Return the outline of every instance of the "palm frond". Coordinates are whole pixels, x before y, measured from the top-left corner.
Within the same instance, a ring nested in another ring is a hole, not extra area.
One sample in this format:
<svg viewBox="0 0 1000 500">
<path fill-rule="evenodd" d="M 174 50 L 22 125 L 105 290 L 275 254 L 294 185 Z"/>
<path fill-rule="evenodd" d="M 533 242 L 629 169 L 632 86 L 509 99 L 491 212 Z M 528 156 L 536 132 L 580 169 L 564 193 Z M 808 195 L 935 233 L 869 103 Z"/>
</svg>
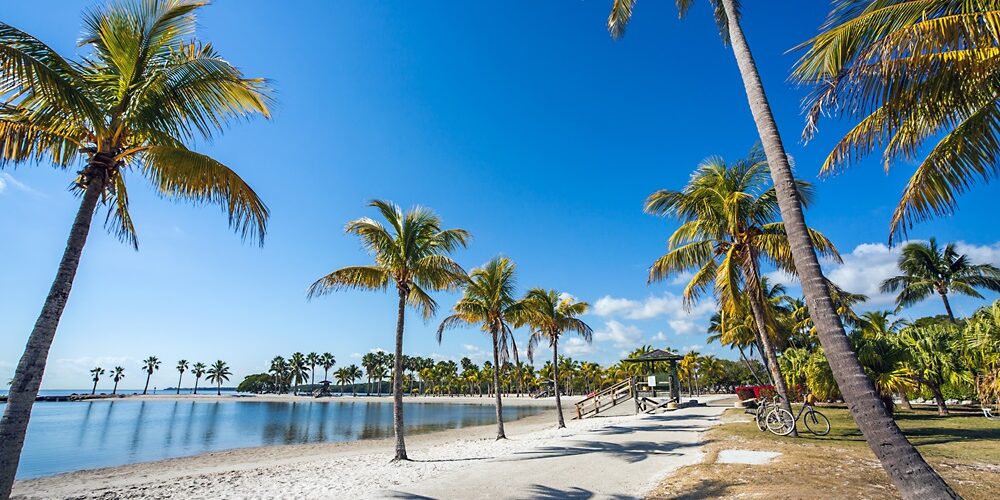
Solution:
<svg viewBox="0 0 1000 500">
<path fill-rule="evenodd" d="M 230 224 L 243 238 L 259 239 L 259 244 L 263 243 L 269 213 L 267 208 L 250 186 L 233 171 L 221 163 L 205 155 L 181 147 L 153 146 L 143 152 L 142 172 L 159 190 L 163 196 L 189 200 L 198 203 L 209 203 L 221 205 L 227 212 Z"/>
<path fill-rule="evenodd" d="M 308 298 L 324 295 L 331 292 L 346 289 L 379 290 L 387 290 L 391 276 L 382 268 L 375 266 L 352 266 L 339 269 L 319 279 L 310 286 L 307 293 Z"/>
</svg>

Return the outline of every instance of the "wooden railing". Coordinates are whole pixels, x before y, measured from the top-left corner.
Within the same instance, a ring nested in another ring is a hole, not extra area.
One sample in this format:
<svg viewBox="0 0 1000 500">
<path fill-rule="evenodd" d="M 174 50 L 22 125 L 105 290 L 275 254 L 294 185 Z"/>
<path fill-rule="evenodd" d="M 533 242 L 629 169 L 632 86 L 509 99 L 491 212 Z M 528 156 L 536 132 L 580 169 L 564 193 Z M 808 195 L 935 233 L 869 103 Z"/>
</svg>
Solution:
<svg viewBox="0 0 1000 500">
<path fill-rule="evenodd" d="M 617 405 L 634 397 L 632 379 L 630 378 L 615 385 L 602 390 L 576 403 L 576 415 L 575 419 L 579 419 L 598 414 L 602 411 Z"/>
</svg>

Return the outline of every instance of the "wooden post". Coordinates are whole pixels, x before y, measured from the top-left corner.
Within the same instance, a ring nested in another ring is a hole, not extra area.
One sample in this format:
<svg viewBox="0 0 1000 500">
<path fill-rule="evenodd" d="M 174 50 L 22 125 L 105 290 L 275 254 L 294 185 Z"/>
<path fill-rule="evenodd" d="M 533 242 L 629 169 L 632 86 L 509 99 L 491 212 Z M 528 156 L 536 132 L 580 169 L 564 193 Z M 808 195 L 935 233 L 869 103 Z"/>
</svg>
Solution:
<svg viewBox="0 0 1000 500">
<path fill-rule="evenodd" d="M 630 385 L 630 392 L 634 401 L 635 409 L 635 414 L 639 414 L 640 410 L 637 389 L 637 379 L 633 377 L 629 377 Z"/>
</svg>

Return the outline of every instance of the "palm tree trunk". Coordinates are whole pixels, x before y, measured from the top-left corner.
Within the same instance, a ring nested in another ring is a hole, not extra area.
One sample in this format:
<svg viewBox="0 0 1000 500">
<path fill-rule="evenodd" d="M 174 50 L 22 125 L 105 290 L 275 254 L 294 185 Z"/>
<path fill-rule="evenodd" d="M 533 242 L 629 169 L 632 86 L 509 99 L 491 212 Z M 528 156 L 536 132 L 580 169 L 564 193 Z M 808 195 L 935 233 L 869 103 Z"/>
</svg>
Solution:
<svg viewBox="0 0 1000 500">
<path fill-rule="evenodd" d="M 904 409 L 909 410 L 913 410 L 912 406 L 908 398 L 905 390 L 901 389 L 898 391 L 898 395 L 901 401 L 901 405 Z"/>
<path fill-rule="evenodd" d="M 506 439 L 504 428 L 502 409 L 502 403 L 499 386 L 500 382 L 499 374 L 499 370 L 494 370 L 493 382 L 496 387 L 495 407 L 497 424 L 497 440 Z M 499 355 L 498 334 L 495 327 L 492 332 L 493 358 L 495 366 L 499 366 Z"/>
<path fill-rule="evenodd" d="M 881 401 L 871 380 L 866 376 L 849 343 L 840 319 L 837 315 L 808 232 L 791 169 L 754 60 L 742 30 L 733 0 L 720 0 L 726 12 L 730 42 L 742 77 L 752 114 L 767 158 L 791 248 L 794 262 L 806 298 L 809 312 L 814 321 L 833 374 L 859 428 L 896 487 L 905 498 L 956 498 L 956 494 L 929 465 L 905 437 Z"/>
<path fill-rule="evenodd" d="M 393 461 L 408 460 L 405 447 L 403 420 L 403 399 L 401 382 L 402 360 L 405 308 L 408 290 L 401 287 L 399 293 L 395 347 L 395 353 L 393 365 L 393 424 L 396 441 L 395 446 L 395 457 Z M 381 383 L 379 383 L 379 390 L 381 393 Z"/>
<path fill-rule="evenodd" d="M 144 388 L 143 395 L 146 395 L 148 390 L 148 385 L 150 381 L 151 376 L 151 372 L 147 372 L 147 379 Z"/>
<path fill-rule="evenodd" d="M 116 394 L 118 382 L 119 381 L 115 381 L 112 394 Z"/>
<path fill-rule="evenodd" d="M 943 290 L 939 290 L 938 293 L 942 300 L 949 318 L 953 322 L 957 321 L 956 320 L 951 307 L 949 300 L 947 296 L 947 292 Z"/>
<path fill-rule="evenodd" d="M 775 350 L 767 330 L 767 321 L 760 289 L 759 272 L 754 258 L 750 275 L 747 280 L 748 296 L 754 318 L 763 347 L 763 353 L 767 360 L 771 376 L 774 382 L 774 387 L 781 398 L 780 407 L 793 415 L 788 396 L 787 386 L 779 368 Z M 793 427 L 790 437 L 798 437 L 797 429 Z"/>
<path fill-rule="evenodd" d="M 221 381 L 219 381 L 217 385 L 217 395 L 220 396 L 221 396 Z"/>
<path fill-rule="evenodd" d="M 758 384 L 762 385 L 761 379 L 746 356 L 744 350 L 742 346 L 737 346 L 739 350 L 741 359 L 743 360 L 752 376 Z"/>
<path fill-rule="evenodd" d="M 552 344 L 553 352 L 553 363 L 552 367 L 553 377 L 553 386 L 555 394 L 558 420 L 558 428 L 566 428 L 562 410 L 558 378 L 558 362 L 557 345 L 558 341 L 557 338 L 553 338 Z"/>
<path fill-rule="evenodd" d="M 945 401 L 944 397 L 939 385 L 931 385 L 929 384 L 938 409 L 938 414 L 941 416 L 945 416 L 949 414 Z"/>
<path fill-rule="evenodd" d="M 45 367 L 47 356 L 52 343 L 63 311 L 69 296 L 91 225 L 95 209 L 105 184 L 94 179 L 88 186 L 83 196 L 80 207 L 72 225 L 70 235 L 56 275 L 42 309 L 30 335 L 23 354 L 19 362 L 9 389 L 8 400 L 0 425 L 0 498 L 7 498 L 12 488 L 32 407 L 38 392 Z"/>
<path fill-rule="evenodd" d="M 199 378 L 201 377 L 196 377 L 196 381 L 194 385 L 193 394 L 197 394 Z"/>
<path fill-rule="evenodd" d="M 98 379 L 95 378 L 93 382 L 94 382 L 92 390 L 92 395 L 96 394 L 96 387 L 98 383 Z"/>
<path fill-rule="evenodd" d="M 183 373 L 184 372 L 180 372 L 178 383 L 176 390 L 176 394 L 179 395 L 181 384 Z"/>
</svg>

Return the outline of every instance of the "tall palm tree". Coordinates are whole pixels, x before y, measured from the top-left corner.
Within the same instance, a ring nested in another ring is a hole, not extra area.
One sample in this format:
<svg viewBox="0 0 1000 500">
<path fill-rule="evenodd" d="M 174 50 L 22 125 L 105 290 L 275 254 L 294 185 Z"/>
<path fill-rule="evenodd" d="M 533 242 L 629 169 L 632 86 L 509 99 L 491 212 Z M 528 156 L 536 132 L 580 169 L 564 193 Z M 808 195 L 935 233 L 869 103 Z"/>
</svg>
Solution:
<svg viewBox="0 0 1000 500">
<path fill-rule="evenodd" d="M 903 329 L 897 337 L 898 341 L 909 353 L 907 362 L 916 382 L 928 388 L 936 402 L 939 415 L 948 415 L 948 409 L 941 389 L 946 382 L 959 383 L 964 381 L 964 374 L 959 362 L 957 350 L 952 348 L 959 335 L 957 328 L 948 322 L 943 324 L 916 325 Z"/>
<path fill-rule="evenodd" d="M 320 355 L 314 352 L 310 352 L 310 353 L 306 355 L 306 362 L 310 368 L 311 375 L 310 376 L 310 385 L 315 385 L 315 369 L 317 365 L 321 364 L 321 360 Z"/>
<path fill-rule="evenodd" d="M 321 278 L 311 285 L 308 292 L 310 298 L 344 289 L 385 290 L 391 285 L 395 286 L 398 297 L 397 319 L 393 373 L 394 431 L 396 438 L 395 460 L 407 460 L 404 437 L 402 395 L 402 354 L 406 304 L 417 309 L 426 320 L 434 315 L 437 305 L 427 292 L 452 288 L 461 282 L 466 273 L 448 254 L 467 245 L 470 235 L 464 229 L 443 229 L 440 218 L 428 208 L 416 207 L 405 212 L 398 206 L 388 201 L 374 200 L 369 205 L 377 209 L 385 219 L 389 227 L 368 217 L 353 220 L 346 225 L 345 231 L 360 238 L 365 248 L 374 258 L 375 264 L 341 268 Z"/>
<path fill-rule="evenodd" d="M 161 362 L 157 357 L 153 356 L 149 356 L 143 363 L 142 367 L 146 371 L 147 375 L 147 379 L 143 391 L 143 395 L 147 394 L 150 379 L 153 372 L 159 369 Z"/>
<path fill-rule="evenodd" d="M 193 391 L 193 394 L 197 394 L 198 387 L 198 383 L 200 379 L 206 372 L 207 368 L 205 364 L 200 362 L 195 362 L 192 368 L 192 373 L 196 378 Z"/>
<path fill-rule="evenodd" d="M 336 360 L 333 354 L 326 352 L 320 356 L 320 363 L 324 369 L 324 381 L 328 381 L 329 377 L 329 370 L 336 364 Z"/>
<path fill-rule="evenodd" d="M 335 377 L 337 381 L 340 386 L 340 393 L 342 397 L 344 393 L 344 387 L 350 378 L 349 367 L 344 367 L 335 371 Z"/>
<path fill-rule="evenodd" d="M 954 492 L 923 458 L 902 433 L 889 411 L 882 403 L 878 392 L 856 357 L 834 304 L 806 223 L 795 179 L 753 56 L 740 23 L 739 0 L 708 0 L 715 13 L 716 23 L 724 43 L 731 46 L 745 89 L 750 110 L 769 165 L 778 203 L 788 236 L 792 258 L 822 345 L 829 360 L 831 370 L 859 428 L 894 484 L 904 497 L 921 498 L 955 496 Z M 623 36 L 632 13 L 635 0 L 613 0 L 613 5 L 608 21 L 608 28 L 614 39 Z M 685 15 L 694 0 L 676 0 L 681 15 Z"/>
<path fill-rule="evenodd" d="M 124 368 L 120 366 L 116 366 L 111 373 L 112 379 L 114 382 L 114 386 L 112 394 L 116 394 L 118 383 L 125 377 Z"/>
<path fill-rule="evenodd" d="M 649 271 L 649 282 L 659 282 L 689 270 L 696 271 L 683 291 L 685 306 L 690 307 L 707 289 L 712 288 L 720 308 L 722 325 L 752 316 L 758 343 L 784 408 L 791 412 L 787 388 L 778 363 L 773 331 L 776 320 L 772 306 L 765 294 L 767 288 L 762 284 L 761 260 L 765 261 L 791 274 L 795 272 L 785 225 L 780 221 L 775 189 L 771 187 L 767 160 L 760 148 L 753 148 L 746 158 L 729 165 L 720 157 L 712 157 L 701 163 L 684 188 L 680 191 L 660 190 L 649 196 L 644 204 L 647 213 L 678 218 L 682 224 L 668 239 L 668 252 L 654 262 Z M 808 229 L 811 242 L 819 252 L 839 260 L 839 255 L 831 242 L 818 231 Z M 797 192 L 804 206 L 811 202 L 812 192 L 810 184 L 798 181 Z M 744 305 L 749 305 L 749 316 Z"/>
<path fill-rule="evenodd" d="M 347 367 L 349 379 L 352 385 L 352 396 L 356 396 L 356 386 L 353 384 L 356 380 L 363 376 L 361 369 L 356 365 L 352 364 Z"/>
<path fill-rule="evenodd" d="M 361 359 L 361 364 L 364 368 L 367 375 L 367 394 L 372 393 L 372 374 L 379 362 L 379 360 L 374 352 L 370 352 L 363 355 Z"/>
<path fill-rule="evenodd" d="M 295 352 L 289 359 L 289 368 L 291 371 L 291 381 L 294 385 L 294 392 L 297 396 L 299 392 L 299 386 L 306 381 L 309 371 L 308 363 L 306 357 L 300 352 Z"/>
<path fill-rule="evenodd" d="M 56 275 L 14 375 L 0 433 L 0 497 L 10 495 L 25 432 L 57 326 L 68 298 L 98 204 L 108 204 L 107 227 L 125 242 L 136 246 L 135 228 L 130 215 L 125 173 L 138 174 L 148 179 L 163 198 L 220 204 L 227 212 L 230 225 L 245 238 L 260 239 L 264 236 L 269 211 L 256 194 L 235 172 L 217 160 L 187 148 L 198 139 L 210 139 L 232 124 L 258 114 L 269 118 L 270 92 L 265 79 L 247 78 L 208 44 L 195 38 L 195 11 L 206 3 L 177 0 L 117 2 L 86 12 L 80 42 L 89 52 L 77 61 L 66 59 L 33 36 L 0 21 L 0 101 L 0 167 L 48 162 L 60 169 L 79 172 L 71 186 L 81 201 Z"/>
<path fill-rule="evenodd" d="M 276 356 L 271 361 L 269 371 L 271 373 L 276 392 L 282 392 L 286 386 L 288 377 L 290 371 L 288 362 L 281 356 Z"/>
<path fill-rule="evenodd" d="M 560 294 L 554 290 L 535 288 L 528 291 L 522 302 L 522 311 L 517 314 L 515 326 L 525 325 L 532 329 L 527 351 L 529 359 L 533 361 L 533 355 L 538 343 L 546 340 L 553 351 L 552 366 L 552 379 L 554 386 L 559 429 L 565 427 L 561 403 L 559 383 L 559 369 L 558 342 L 563 334 L 570 331 L 578 333 L 587 343 L 591 342 L 593 333 L 591 327 L 577 317 L 585 313 L 590 306 L 585 302 L 577 301 L 570 296 Z"/>
<path fill-rule="evenodd" d="M 374 380 L 376 387 L 376 396 L 381 397 L 382 382 L 389 374 L 390 367 L 385 364 L 380 363 L 373 366 L 373 371 L 368 374 Z"/>
<path fill-rule="evenodd" d="M 221 396 L 221 387 L 222 383 L 226 382 L 232 374 L 226 363 L 221 360 L 218 360 L 210 366 L 206 372 L 208 381 L 216 383 L 217 387 L 217 395 Z"/>
<path fill-rule="evenodd" d="M 175 393 L 179 395 L 183 373 L 188 369 L 188 364 L 187 360 L 178 360 L 178 363 L 176 367 L 179 372 L 179 377 L 178 384 Z"/>
<path fill-rule="evenodd" d="M 96 387 L 99 380 L 101 376 L 105 374 L 105 370 L 100 367 L 96 367 L 89 371 L 91 372 L 93 382 L 92 395 L 96 393 Z"/>
<path fill-rule="evenodd" d="M 489 334 L 491 339 L 494 366 L 499 366 L 509 358 L 509 341 L 513 339 L 510 325 L 522 308 L 521 303 L 513 297 L 516 285 L 515 264 L 507 257 L 495 257 L 483 266 L 473 270 L 464 284 L 463 295 L 453 308 L 454 313 L 443 320 L 437 331 L 437 341 L 441 343 L 444 330 L 462 325 L 480 325 L 481 330 Z M 493 379 L 497 428 L 497 440 L 506 439 L 503 420 L 499 370 L 494 370 Z"/>
<path fill-rule="evenodd" d="M 949 292 L 957 293 L 978 298 L 984 298 L 975 288 L 983 288 L 1000 292 L 1000 269 L 990 264 L 972 264 L 967 255 L 959 254 L 952 242 L 940 250 L 935 239 L 931 238 L 928 243 L 918 242 L 906 243 L 897 264 L 903 274 L 883 281 L 880 288 L 884 292 L 899 292 L 896 302 L 899 307 L 910 306 L 936 293 L 941 299 L 949 317 L 954 323 L 955 319 L 948 297 Z"/>
<path fill-rule="evenodd" d="M 1000 159 L 1000 91 L 994 79 L 1000 59 L 995 33 L 1000 27 L 996 3 L 975 1 L 915 0 L 867 1 L 837 0 L 820 34 L 798 47 L 805 50 L 792 76 L 814 88 L 805 135 L 807 139 L 815 132 L 817 120 L 823 111 L 839 112 L 858 121 L 836 144 L 822 166 L 821 174 L 834 174 L 880 149 L 885 170 L 900 162 L 917 165 L 892 216 L 889 232 L 890 242 L 903 238 L 913 223 L 956 212 L 958 196 L 980 181 L 985 183 L 998 176 Z M 930 149 L 922 146 L 932 141 Z"/>
</svg>

